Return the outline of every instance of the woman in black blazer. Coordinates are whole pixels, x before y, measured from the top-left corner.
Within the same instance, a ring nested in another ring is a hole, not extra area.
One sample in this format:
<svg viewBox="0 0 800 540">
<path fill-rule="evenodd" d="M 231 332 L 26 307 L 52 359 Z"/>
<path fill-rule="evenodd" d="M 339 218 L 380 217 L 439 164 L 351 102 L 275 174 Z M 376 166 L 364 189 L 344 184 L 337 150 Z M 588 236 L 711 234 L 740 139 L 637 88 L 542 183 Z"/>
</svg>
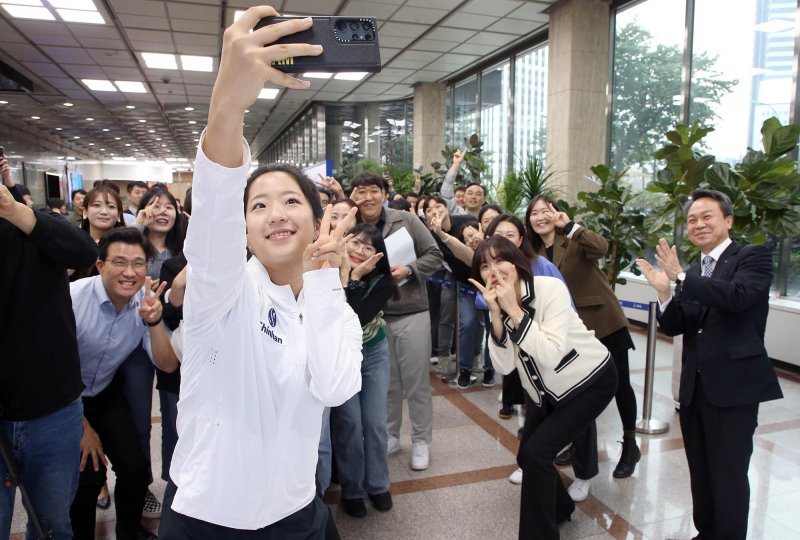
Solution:
<svg viewBox="0 0 800 540">
<path fill-rule="evenodd" d="M 584 324 L 572 308 L 568 289 L 561 280 L 545 276 L 533 277 L 527 257 L 506 238 L 493 236 L 481 243 L 474 256 L 471 281 L 482 293 L 489 307 L 492 337 L 489 348 L 493 365 L 499 373 L 506 374 L 517 368 L 523 386 L 535 406 L 528 409 L 517 459 L 523 473 L 519 534 L 520 539 L 546 540 L 559 538 L 558 524 L 570 518 L 575 506 L 552 463 L 558 452 L 599 416 L 614 396 L 617 384 L 616 368 L 607 349 Z"/>
</svg>

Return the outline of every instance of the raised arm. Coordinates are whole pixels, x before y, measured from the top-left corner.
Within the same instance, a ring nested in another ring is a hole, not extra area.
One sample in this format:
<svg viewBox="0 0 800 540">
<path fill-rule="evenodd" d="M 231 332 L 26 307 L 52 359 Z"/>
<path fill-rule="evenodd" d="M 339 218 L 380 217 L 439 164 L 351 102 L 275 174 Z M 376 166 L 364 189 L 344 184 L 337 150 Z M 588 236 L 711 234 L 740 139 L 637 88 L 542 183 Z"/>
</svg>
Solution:
<svg viewBox="0 0 800 540">
<path fill-rule="evenodd" d="M 6 219 L 27 236 L 27 240 L 36 246 L 44 254 L 52 259 L 65 268 L 84 268 L 94 264 L 97 258 L 97 248 L 90 236 L 84 231 L 72 225 L 67 221 L 39 212 L 35 212 L 24 204 L 16 201 L 6 186 L 0 184 L 0 219 Z"/>
<path fill-rule="evenodd" d="M 453 157 L 453 163 L 446 174 L 441 187 L 440 192 L 441 197 L 446 201 L 448 212 L 452 214 L 457 214 L 459 209 L 455 202 L 455 193 L 454 189 L 457 176 L 464 158 L 463 153 L 459 150 L 455 150 Z"/>
<path fill-rule="evenodd" d="M 280 37 L 310 28 L 312 19 L 296 19 L 264 27 L 256 31 L 250 31 L 262 17 L 278 15 L 272 7 L 261 6 L 250 8 L 225 31 L 220 64 L 211 99 L 207 126 L 198 149 L 193 186 L 193 211 L 185 247 L 185 254 L 189 264 L 184 314 L 188 333 L 192 327 L 213 325 L 230 310 L 242 282 L 239 277 L 244 270 L 246 262 L 246 233 L 243 202 L 243 196 L 249 165 L 250 150 L 243 139 L 243 123 L 245 111 L 256 99 L 266 83 L 300 89 L 307 88 L 309 83 L 295 79 L 273 68 L 271 63 L 291 57 L 319 55 L 322 47 L 304 44 L 269 45 Z"/>
</svg>

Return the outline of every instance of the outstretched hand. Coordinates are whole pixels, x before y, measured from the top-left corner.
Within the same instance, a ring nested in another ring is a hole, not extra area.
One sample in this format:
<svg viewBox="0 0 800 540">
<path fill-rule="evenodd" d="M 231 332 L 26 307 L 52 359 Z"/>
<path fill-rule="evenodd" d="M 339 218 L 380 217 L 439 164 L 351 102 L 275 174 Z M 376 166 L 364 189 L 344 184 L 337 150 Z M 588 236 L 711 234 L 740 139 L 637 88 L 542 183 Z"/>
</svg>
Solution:
<svg viewBox="0 0 800 540">
<path fill-rule="evenodd" d="M 237 167 L 242 165 L 242 149 L 243 121 L 245 112 L 255 101 L 266 83 L 296 89 L 305 89 L 310 86 L 310 82 L 297 79 L 274 68 L 272 63 L 295 57 L 320 55 L 323 51 L 321 45 L 301 44 L 272 45 L 278 38 L 309 29 L 313 23 L 312 18 L 294 19 L 252 30 L 262 18 L 279 15 L 271 6 L 259 6 L 250 8 L 224 32 L 221 58 L 210 103 L 208 126 L 201 146 L 205 155 L 214 162 L 226 167 Z"/>
<path fill-rule="evenodd" d="M 326 208 L 321 222 L 317 239 L 303 250 L 303 272 L 327 268 L 340 268 L 346 255 L 345 240 L 345 227 L 339 227 L 331 230 L 331 215 L 333 206 L 329 204 Z M 342 222 L 354 219 L 358 208 L 351 208 Z"/>
</svg>

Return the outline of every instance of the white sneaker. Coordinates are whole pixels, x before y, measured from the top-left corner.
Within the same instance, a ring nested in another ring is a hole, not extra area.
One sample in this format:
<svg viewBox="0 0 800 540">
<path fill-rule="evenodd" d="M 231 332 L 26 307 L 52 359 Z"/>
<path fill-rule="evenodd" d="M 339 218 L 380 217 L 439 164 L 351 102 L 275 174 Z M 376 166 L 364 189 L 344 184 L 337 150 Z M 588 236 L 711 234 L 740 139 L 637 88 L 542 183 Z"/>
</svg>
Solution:
<svg viewBox="0 0 800 540">
<path fill-rule="evenodd" d="M 521 468 L 517 468 L 509 477 L 509 481 L 513 484 L 517 485 L 521 485 L 523 478 L 523 471 Z"/>
<path fill-rule="evenodd" d="M 389 434 L 387 446 L 387 455 L 391 455 L 400 451 L 400 444 L 399 439 Z"/>
<path fill-rule="evenodd" d="M 587 498 L 590 490 L 591 483 L 591 479 L 585 480 L 576 478 L 568 489 L 568 493 L 574 502 L 582 502 Z"/>
<path fill-rule="evenodd" d="M 419 471 L 427 469 L 429 465 L 429 451 L 428 444 L 423 441 L 413 443 L 412 448 L 411 469 L 414 470 Z"/>
<path fill-rule="evenodd" d="M 433 365 L 438 365 L 439 361 L 439 360 L 438 356 L 432 356 L 430 359 L 430 364 Z"/>
</svg>

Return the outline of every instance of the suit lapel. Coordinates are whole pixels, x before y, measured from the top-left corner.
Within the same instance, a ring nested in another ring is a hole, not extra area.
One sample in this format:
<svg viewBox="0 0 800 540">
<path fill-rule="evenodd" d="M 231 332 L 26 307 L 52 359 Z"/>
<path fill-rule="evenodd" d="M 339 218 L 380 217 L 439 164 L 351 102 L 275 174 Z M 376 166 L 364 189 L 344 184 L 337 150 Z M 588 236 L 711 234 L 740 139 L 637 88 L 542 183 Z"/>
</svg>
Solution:
<svg viewBox="0 0 800 540">
<path fill-rule="evenodd" d="M 729 270 L 732 266 L 729 266 L 729 260 L 737 255 L 741 247 L 736 242 L 732 242 L 723 252 L 716 263 L 711 277 L 718 279 L 728 275 Z"/>
<path fill-rule="evenodd" d="M 565 254 L 568 240 L 565 236 L 560 235 L 556 235 L 555 240 L 553 244 L 553 261 L 551 261 L 556 267 L 560 268 L 563 259 Z"/>
</svg>

